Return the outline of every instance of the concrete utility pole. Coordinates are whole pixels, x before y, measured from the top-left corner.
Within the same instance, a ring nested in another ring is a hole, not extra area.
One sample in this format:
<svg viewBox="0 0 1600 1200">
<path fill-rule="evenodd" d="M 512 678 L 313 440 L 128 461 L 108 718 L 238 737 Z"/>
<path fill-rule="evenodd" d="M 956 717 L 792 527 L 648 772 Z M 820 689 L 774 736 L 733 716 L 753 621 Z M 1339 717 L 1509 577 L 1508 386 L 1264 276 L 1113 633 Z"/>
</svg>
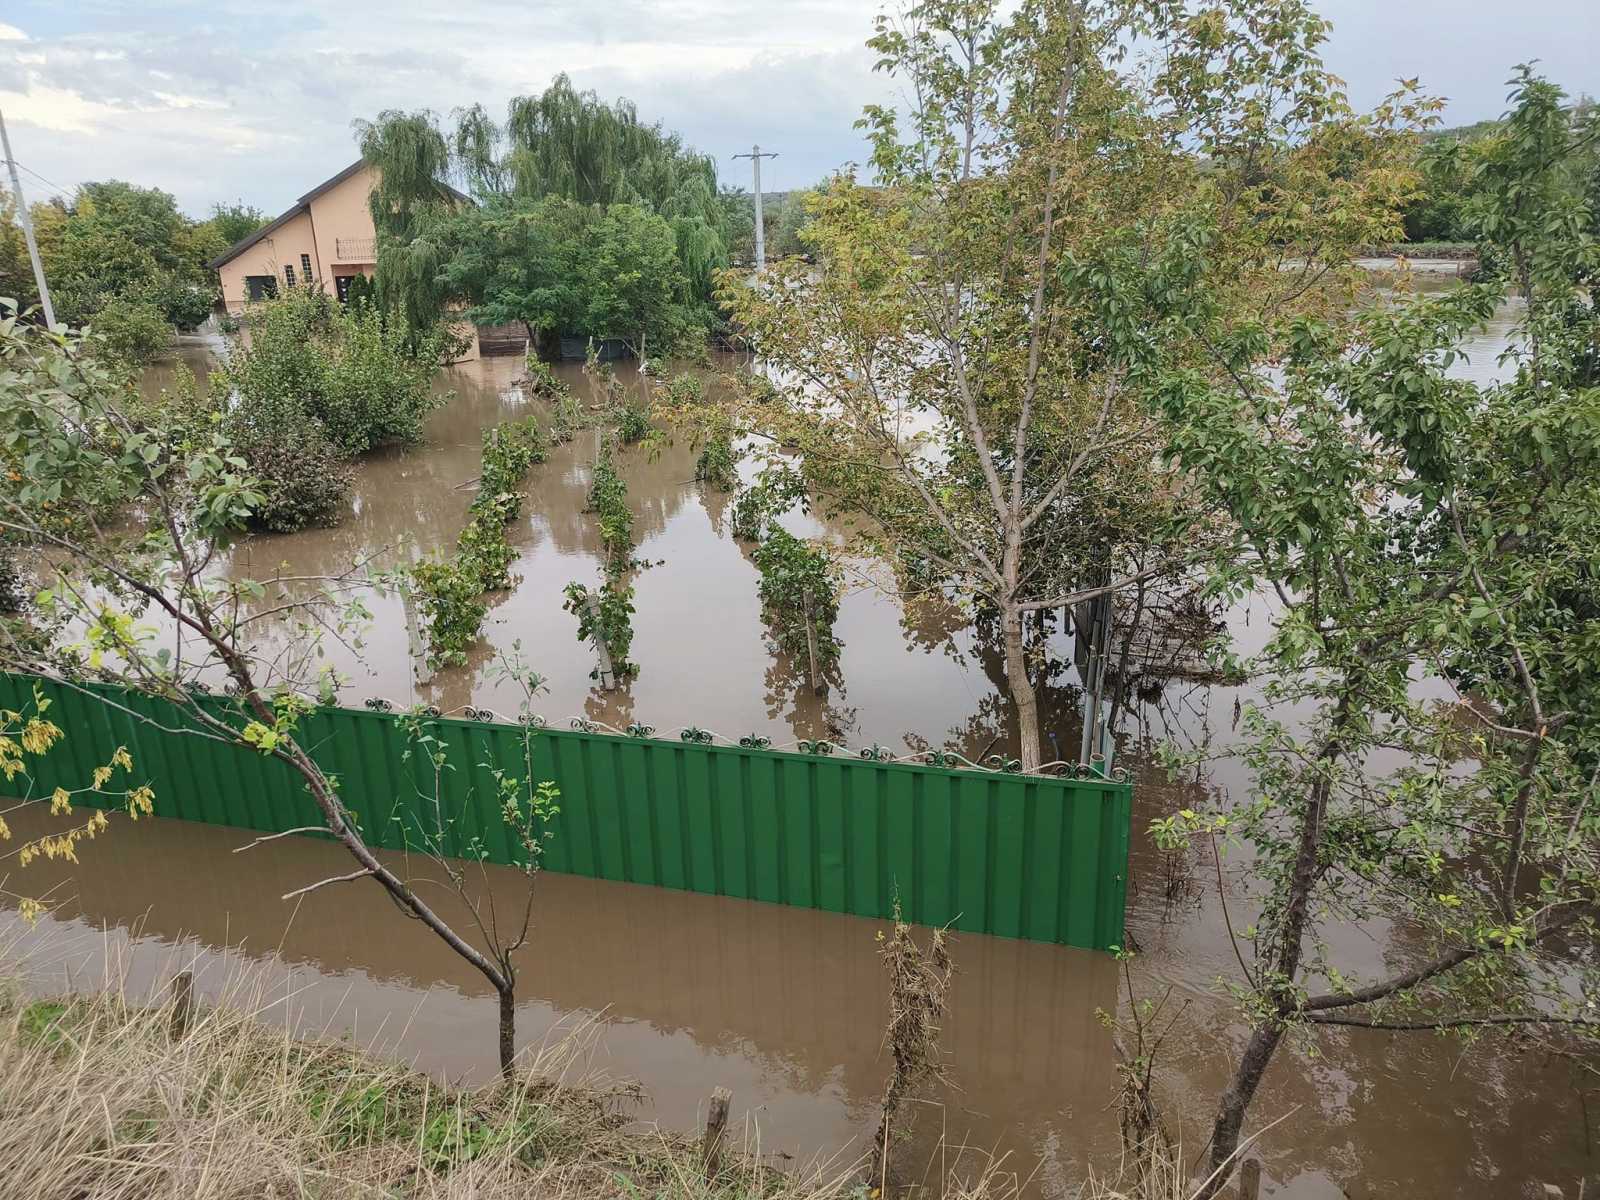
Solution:
<svg viewBox="0 0 1600 1200">
<path fill-rule="evenodd" d="M 23 231 L 47 326 L 52 333 L 56 331 L 54 312 L 32 226 L 31 217 L 23 194 L 16 162 L 13 158 L 2 112 L 0 112 L 0 143 L 9 171 L 20 224 Z"/>
<path fill-rule="evenodd" d="M 766 264 L 764 237 L 764 222 L 760 162 L 762 158 L 779 156 L 776 152 L 762 153 L 757 143 L 749 154 L 735 154 L 734 158 L 751 158 L 753 167 L 753 181 L 755 212 L 755 242 L 756 266 L 758 271 L 763 270 Z"/>
</svg>

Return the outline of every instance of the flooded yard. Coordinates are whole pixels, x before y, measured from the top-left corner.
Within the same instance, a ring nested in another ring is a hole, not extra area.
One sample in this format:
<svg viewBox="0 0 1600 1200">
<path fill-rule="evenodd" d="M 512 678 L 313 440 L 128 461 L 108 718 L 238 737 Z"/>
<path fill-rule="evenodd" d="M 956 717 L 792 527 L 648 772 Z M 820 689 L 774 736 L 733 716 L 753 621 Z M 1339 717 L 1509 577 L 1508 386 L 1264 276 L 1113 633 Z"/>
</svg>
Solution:
<svg viewBox="0 0 1600 1200">
<path fill-rule="evenodd" d="M 621 450 L 639 557 L 658 564 L 636 574 L 636 680 L 610 693 L 589 679 L 594 657 L 561 604 L 565 584 L 600 580 L 599 530 L 584 509 L 593 444 L 582 435 L 532 470 L 524 513 L 510 530 L 516 587 L 493 598 L 482 644 L 466 666 L 427 677 L 411 651 L 402 601 L 376 596 L 364 643 L 327 649 L 349 682 L 344 698 L 516 710 L 490 669 L 493 655 L 516 644 L 550 687 L 540 706 L 552 724 L 580 715 L 619 728 L 645 721 L 665 736 L 692 724 L 731 738 L 759 732 L 779 747 L 816 736 L 903 753 L 945 747 L 973 757 L 1015 745 L 997 648 L 953 609 L 908 616 L 898 601 L 857 578 L 840 606 L 841 685 L 819 698 L 762 625 L 749 549 L 728 531 L 731 498 L 693 482 L 696 450 L 682 437 L 659 452 Z M 524 958 L 523 1042 L 598 1019 L 591 1064 L 613 1077 L 639 1079 L 648 1097 L 640 1118 L 692 1130 L 713 1086 L 734 1090 L 734 1120 L 758 1123 L 764 1151 L 799 1157 L 866 1150 L 887 1065 L 880 1048 L 886 1006 L 871 920 L 549 874 L 540 879 L 536 940 Z M 290 838 L 237 856 L 238 831 L 160 820 L 119 826 L 84 854 L 84 868 L 56 876 L 58 908 L 29 931 L 8 911 L 5 935 L 39 989 L 93 982 L 108 961 L 126 962 L 136 987 L 150 989 L 192 962 L 204 993 L 241 965 L 265 972 L 302 1025 L 374 1041 L 446 1077 L 483 1079 L 493 1071 L 493 996 L 473 971 L 402 918 L 375 887 L 356 886 L 283 903 L 282 894 L 340 870 L 343 852 L 326 843 Z M 1596 1177 L 1600 1126 L 1569 1066 L 1530 1048 L 1353 1030 L 1320 1035 L 1320 1056 L 1284 1052 L 1272 1067 L 1252 1115 L 1260 1124 L 1281 1119 L 1262 1151 L 1271 1196 L 1518 1195 L 1525 1179 Z M 1113 1038 L 1097 1014 L 1127 1008 L 1119 964 L 1107 954 L 970 935 L 954 942 L 958 972 L 945 1043 L 953 1088 L 918 1118 L 918 1140 L 998 1152 L 1044 1196 L 1068 1196 L 1088 1165 L 1114 1163 L 1118 1145 Z M 1144 836 L 1150 820 L 1182 806 L 1195 790 L 1241 786 L 1237 765 L 1179 785 L 1154 764 L 1155 744 L 1167 737 L 1226 744 L 1242 688 L 1172 682 L 1123 720 L 1117 762 L 1135 775 L 1134 858 L 1128 928 L 1139 949 L 1132 986 L 1184 1014 L 1161 1060 L 1174 1079 L 1166 1110 L 1195 1157 L 1244 1028 L 1215 982 L 1237 970 L 1216 888 L 1221 873 L 1242 926 L 1237 859 L 1167 859 Z M 430 417 L 425 445 L 368 457 L 358 465 L 349 518 L 336 527 L 244 541 L 227 568 L 237 576 L 336 575 L 369 558 L 384 566 L 451 545 L 466 520 L 484 428 L 530 411 L 517 387 L 523 361 L 498 357 L 441 371 L 436 387 L 454 396 Z M 1042 724 L 1064 756 L 1075 756 L 1079 721 L 1074 675 L 1042 688 Z M 1406 932 L 1377 924 L 1343 930 L 1346 957 L 1378 968 Z M 1462 370 L 1486 378 L 1505 342 L 1504 322 L 1483 331 Z M 1246 641 L 1262 629 L 1260 601 L 1225 615 Z M 485 886 L 514 892 L 517 876 L 491 866 Z M 582 399 L 590 385 L 575 368 L 559 368 Z M 794 532 L 828 534 L 825 524 L 793 518 Z M 194 342 L 184 353 L 202 371 L 209 348 Z M 1071 641 L 1056 633 L 1055 658 L 1071 663 Z"/>
</svg>

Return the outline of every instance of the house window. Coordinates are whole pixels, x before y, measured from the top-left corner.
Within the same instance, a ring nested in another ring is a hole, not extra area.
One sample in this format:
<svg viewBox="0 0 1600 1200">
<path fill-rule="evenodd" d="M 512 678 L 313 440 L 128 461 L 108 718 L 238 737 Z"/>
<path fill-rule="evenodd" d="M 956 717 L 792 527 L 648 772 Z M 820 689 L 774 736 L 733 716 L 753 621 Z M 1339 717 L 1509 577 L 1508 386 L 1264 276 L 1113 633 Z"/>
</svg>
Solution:
<svg viewBox="0 0 1600 1200">
<path fill-rule="evenodd" d="M 245 277 L 244 281 L 247 299 L 251 302 L 257 302 L 277 296 L 277 281 L 272 275 L 252 275 Z"/>
<path fill-rule="evenodd" d="M 301 258 L 304 279 L 309 282 L 313 277 L 313 272 L 310 257 L 308 253 L 302 253 Z"/>
<path fill-rule="evenodd" d="M 295 271 L 293 264 L 285 264 L 284 268 L 285 280 L 288 287 L 293 288 L 296 282 Z"/>
</svg>

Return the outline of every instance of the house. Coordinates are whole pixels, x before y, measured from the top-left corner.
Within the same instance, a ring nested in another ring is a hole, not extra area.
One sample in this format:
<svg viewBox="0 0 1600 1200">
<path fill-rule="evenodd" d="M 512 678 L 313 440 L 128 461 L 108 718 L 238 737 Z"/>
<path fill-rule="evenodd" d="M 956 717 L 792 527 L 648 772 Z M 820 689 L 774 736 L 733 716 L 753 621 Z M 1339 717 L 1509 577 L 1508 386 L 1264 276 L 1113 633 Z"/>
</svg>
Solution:
<svg viewBox="0 0 1600 1200">
<path fill-rule="evenodd" d="M 223 299 L 229 314 L 240 316 L 248 303 L 276 295 L 282 287 L 314 285 L 344 301 L 353 277 L 374 275 L 376 259 L 376 235 L 368 200 L 374 182 L 373 169 L 360 159 L 300 197 L 294 206 L 264 227 L 245 237 L 207 265 L 219 273 Z M 478 357 L 475 336 L 467 357 Z M 472 333 L 472 326 L 465 325 L 462 332 Z M 465 204 L 471 199 L 456 193 Z"/>
</svg>

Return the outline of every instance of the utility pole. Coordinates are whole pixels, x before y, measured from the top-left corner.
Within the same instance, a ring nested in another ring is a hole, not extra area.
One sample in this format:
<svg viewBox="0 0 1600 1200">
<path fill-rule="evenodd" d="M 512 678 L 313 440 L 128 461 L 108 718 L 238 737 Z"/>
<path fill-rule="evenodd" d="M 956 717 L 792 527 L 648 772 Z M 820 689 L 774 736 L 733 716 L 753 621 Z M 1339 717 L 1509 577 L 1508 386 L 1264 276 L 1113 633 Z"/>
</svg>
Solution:
<svg viewBox="0 0 1600 1200">
<path fill-rule="evenodd" d="M 32 226 L 31 217 L 22 190 L 16 162 L 13 157 L 2 113 L 0 113 L 0 143 L 9 171 L 19 219 L 29 254 L 48 330 L 56 332 L 56 324 L 53 308 Z"/>
<path fill-rule="evenodd" d="M 753 146 L 751 154 L 735 154 L 734 159 L 747 158 L 752 159 L 755 214 L 755 242 L 756 266 L 758 271 L 764 270 L 766 263 L 765 253 L 763 205 L 760 162 L 762 158 L 779 156 L 776 152 L 762 153 L 758 144 Z"/>
</svg>

